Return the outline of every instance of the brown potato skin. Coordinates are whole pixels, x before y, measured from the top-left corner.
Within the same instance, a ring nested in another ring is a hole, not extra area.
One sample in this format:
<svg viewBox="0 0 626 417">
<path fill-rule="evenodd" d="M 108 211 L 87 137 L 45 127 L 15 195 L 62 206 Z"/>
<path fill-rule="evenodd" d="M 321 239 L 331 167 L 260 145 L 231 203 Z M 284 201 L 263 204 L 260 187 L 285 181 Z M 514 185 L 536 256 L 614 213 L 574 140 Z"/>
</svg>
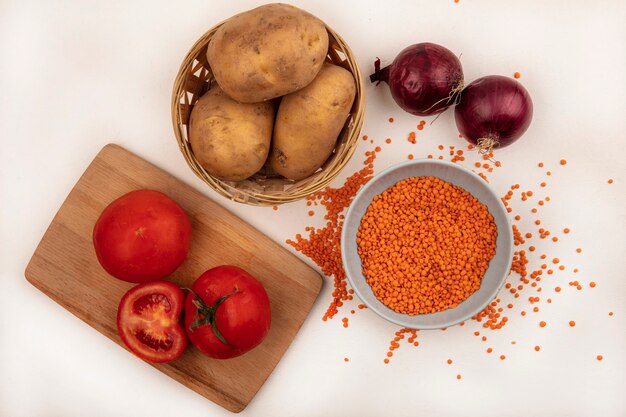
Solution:
<svg viewBox="0 0 626 417">
<path fill-rule="evenodd" d="M 341 67 L 325 63 L 317 77 L 305 88 L 283 97 L 278 110 L 274 128 L 272 147 L 269 158 L 270 166 L 279 174 L 289 179 L 298 180 L 308 177 L 320 168 L 332 153 L 338 137 L 349 115 L 356 93 L 355 79 L 350 72 Z"/>
<path fill-rule="evenodd" d="M 247 103 L 264 101 L 291 93 L 304 87 L 312 81 L 320 70 L 328 51 L 329 44 L 327 31 L 323 22 L 307 12 L 290 5 L 275 3 L 262 6 L 234 16 L 217 30 L 208 45 L 207 58 L 217 83 L 229 96 L 238 101 Z"/>
<path fill-rule="evenodd" d="M 270 147 L 274 118 L 274 107 L 271 102 L 253 103 L 240 103 L 232 99 L 216 85 L 202 96 L 194 106 L 190 116 L 189 131 L 189 139 L 192 150 L 197 160 L 206 171 L 217 177 L 227 181 L 242 181 L 257 172 L 264 164 L 267 158 Z"/>
</svg>

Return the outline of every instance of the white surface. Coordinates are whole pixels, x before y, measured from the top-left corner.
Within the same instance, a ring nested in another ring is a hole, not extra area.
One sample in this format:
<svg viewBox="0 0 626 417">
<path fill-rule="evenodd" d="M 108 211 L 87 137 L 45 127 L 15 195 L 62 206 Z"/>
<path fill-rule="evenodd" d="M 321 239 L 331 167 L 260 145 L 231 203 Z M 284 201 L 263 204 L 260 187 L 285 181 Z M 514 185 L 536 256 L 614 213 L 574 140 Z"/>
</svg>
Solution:
<svg viewBox="0 0 626 417">
<path fill-rule="evenodd" d="M 352 47 L 366 75 L 377 55 L 387 64 L 404 46 L 425 40 L 440 43 L 461 55 L 467 81 L 486 75 L 519 72 L 535 103 L 534 121 L 522 141 L 497 153 L 504 166 L 491 175 L 491 183 L 502 195 L 513 182 L 536 191 L 544 173 L 535 166 L 541 159 L 554 173 L 546 190 L 552 198 L 539 216 L 553 232 L 565 226 L 573 230 L 556 245 L 544 240 L 537 250 L 547 247 L 569 267 L 577 266 L 584 291 L 574 291 L 567 284 L 573 276 L 562 272 L 544 280 L 544 297 L 551 295 L 553 304 L 540 303 L 541 311 L 522 318 L 519 309 L 531 310 L 525 296 L 517 300 L 508 325 L 498 332 L 484 332 L 490 339 L 485 343 L 471 334 L 480 327 L 474 321 L 443 331 L 419 332 L 420 347 L 401 346 L 387 366 L 382 362 L 395 328 L 365 309 L 352 317 L 345 308 L 330 322 L 320 320 L 330 300 L 331 284 L 327 281 L 313 311 L 277 368 L 242 415 L 257 416 L 382 415 L 503 416 L 622 416 L 626 415 L 625 384 L 625 216 L 623 155 L 626 93 L 626 4 L 621 1 L 521 1 L 435 0 L 339 2 L 293 1 L 320 17 L 341 34 Z M 178 151 L 172 131 L 169 106 L 171 86 L 181 60 L 197 38 L 215 23 L 261 2 L 198 1 L 180 2 L 73 1 L 41 2 L 4 0 L 0 4 L 0 136 L 2 143 L 0 170 L 0 416 L 195 416 L 231 414 L 129 355 L 28 284 L 23 277 L 24 268 L 49 222 L 80 174 L 102 146 L 115 141 L 213 197 L 219 198 L 193 176 Z M 395 139 L 376 160 L 376 171 L 403 160 L 409 152 L 421 157 L 436 150 L 437 144 L 460 145 L 450 110 L 419 134 L 417 146 L 404 140 L 418 120 L 396 108 L 385 87 L 367 85 L 368 104 L 364 132 L 381 144 L 387 136 Z M 278 212 L 219 201 L 280 243 L 322 218 L 308 218 L 303 202 L 281 207 Z M 360 141 L 358 152 L 334 185 L 361 166 L 363 152 L 372 146 Z M 351 316 L 349 329 L 342 328 L 341 316 Z M 556 282 L 565 289 L 558 295 L 551 292 Z M 487 343 L 494 348 L 494 355 L 484 353 Z M 544 330 L 537 326 L 539 319 L 549 322 Z M 591 279 L 599 284 L 594 290 L 586 285 Z M 562 157 L 569 161 L 565 168 L 557 165 Z"/>
</svg>

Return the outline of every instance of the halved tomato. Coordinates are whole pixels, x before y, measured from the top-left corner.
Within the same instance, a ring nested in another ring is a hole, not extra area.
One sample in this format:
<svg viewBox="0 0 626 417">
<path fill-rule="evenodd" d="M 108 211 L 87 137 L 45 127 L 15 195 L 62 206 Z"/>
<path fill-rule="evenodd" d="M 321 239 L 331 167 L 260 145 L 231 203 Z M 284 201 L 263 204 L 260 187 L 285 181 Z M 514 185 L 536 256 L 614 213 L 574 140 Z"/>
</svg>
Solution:
<svg viewBox="0 0 626 417">
<path fill-rule="evenodd" d="M 149 362 L 158 363 L 169 362 L 179 357 L 184 351 L 188 343 L 185 332 L 179 323 L 179 317 L 183 307 L 184 297 L 183 291 L 179 287 L 172 283 L 164 281 L 156 281 L 134 286 L 123 296 L 118 307 L 117 324 L 119 334 L 124 344 L 137 356 Z"/>
</svg>

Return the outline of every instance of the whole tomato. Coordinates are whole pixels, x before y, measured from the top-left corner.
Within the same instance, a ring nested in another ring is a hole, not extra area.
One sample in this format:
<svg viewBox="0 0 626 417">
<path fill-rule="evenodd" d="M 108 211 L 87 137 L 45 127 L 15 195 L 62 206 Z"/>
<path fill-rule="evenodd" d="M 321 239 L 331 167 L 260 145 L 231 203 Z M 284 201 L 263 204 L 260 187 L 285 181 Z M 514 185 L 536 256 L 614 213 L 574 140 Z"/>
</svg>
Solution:
<svg viewBox="0 0 626 417">
<path fill-rule="evenodd" d="M 162 363 L 169 362 L 179 357 L 184 351 L 188 343 L 186 335 L 179 323 L 179 317 L 183 307 L 184 295 L 181 289 L 173 283 L 163 281 L 155 281 L 134 286 L 123 296 L 118 307 L 117 324 L 119 334 L 124 344 L 137 356 L 147 361 L 155 363 Z"/>
<path fill-rule="evenodd" d="M 223 265 L 208 270 L 196 280 L 187 296 L 185 306 L 185 329 L 190 340 L 200 351 L 213 358 L 224 359 L 235 357 L 246 353 L 261 343 L 269 331 L 271 320 L 271 315 L 269 299 L 263 285 L 248 272 L 235 266 Z"/>
<path fill-rule="evenodd" d="M 93 232 L 93 241 L 97 257 L 101 265 L 110 275 L 128 282 L 141 283 L 164 278 L 176 270 L 187 257 L 191 238 L 191 224 L 184 210 L 174 201 L 161 192 L 143 189 L 127 193 L 108 205 L 97 220 Z"/>
</svg>

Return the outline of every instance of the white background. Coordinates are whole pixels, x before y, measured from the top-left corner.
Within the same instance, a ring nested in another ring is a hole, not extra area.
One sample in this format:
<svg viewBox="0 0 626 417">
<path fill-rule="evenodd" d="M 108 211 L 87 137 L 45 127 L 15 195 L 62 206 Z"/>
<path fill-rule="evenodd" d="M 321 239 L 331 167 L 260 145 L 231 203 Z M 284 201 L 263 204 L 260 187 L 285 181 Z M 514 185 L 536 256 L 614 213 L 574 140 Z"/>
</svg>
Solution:
<svg viewBox="0 0 626 417">
<path fill-rule="evenodd" d="M 461 54 L 467 82 L 487 74 L 511 75 L 518 70 L 535 103 L 535 116 L 528 133 L 517 143 L 497 153 L 504 166 L 490 175 L 492 187 L 502 196 L 514 182 L 553 199 L 539 212 L 545 226 L 561 237 L 559 244 L 540 240 L 537 252 L 559 257 L 568 270 L 543 279 L 543 294 L 525 291 L 509 314 L 509 324 L 500 331 L 486 331 L 487 343 L 472 334 L 482 327 L 474 321 L 443 331 L 419 332 L 420 347 L 402 345 L 387 366 L 382 360 L 397 328 L 366 310 L 349 315 L 357 300 L 328 323 L 320 320 L 331 298 L 332 284 L 328 279 L 312 312 L 281 362 L 242 415 L 257 416 L 381 415 L 502 416 L 625 416 L 626 329 L 624 148 L 626 129 L 626 4 L 622 1 L 467 0 L 347 1 L 293 1 L 326 21 L 350 44 L 366 77 L 376 56 L 387 65 L 404 46 L 430 40 Z M 220 416 L 228 412 L 148 366 L 83 323 L 26 282 L 22 273 L 43 233 L 72 186 L 103 145 L 116 142 L 207 194 L 282 244 L 312 222 L 322 225 L 321 210 L 311 219 L 303 202 L 282 206 L 279 211 L 233 204 L 215 194 L 191 173 L 178 150 L 170 121 L 170 93 L 180 63 L 195 40 L 216 22 L 262 3 L 255 1 L 130 2 L 126 1 L 5 1 L 0 1 L 0 207 L 0 416 Z M 376 171 L 406 159 L 408 152 L 420 157 L 435 152 L 437 144 L 461 146 L 450 110 L 418 134 L 417 146 L 405 141 L 419 119 L 402 112 L 393 102 L 385 85 L 376 88 L 368 82 L 366 119 L 363 131 L 384 148 L 376 162 Z M 356 154 L 333 185 L 340 186 L 346 176 L 361 167 L 364 152 L 375 145 L 360 141 Z M 518 194 L 513 203 L 522 213 L 521 229 L 531 230 L 530 204 L 521 204 Z M 520 309 L 531 311 L 527 296 L 542 295 L 541 311 L 520 317 Z M 547 178 L 537 164 L 541 160 L 554 172 L 544 193 L 537 184 Z M 584 285 L 580 292 L 566 284 L 575 278 Z M 350 316 L 350 328 L 342 328 L 343 316 Z M 535 255 L 528 268 L 536 269 L 540 262 Z M 573 230 L 568 236 L 559 232 L 564 226 Z M 565 168 L 557 164 L 561 158 L 568 159 Z M 513 297 L 503 293 L 503 306 Z M 465 164 L 472 166 L 475 156 L 471 154 Z M 541 330 L 538 320 L 549 324 Z M 554 294 L 556 284 L 564 290 Z"/>
</svg>

